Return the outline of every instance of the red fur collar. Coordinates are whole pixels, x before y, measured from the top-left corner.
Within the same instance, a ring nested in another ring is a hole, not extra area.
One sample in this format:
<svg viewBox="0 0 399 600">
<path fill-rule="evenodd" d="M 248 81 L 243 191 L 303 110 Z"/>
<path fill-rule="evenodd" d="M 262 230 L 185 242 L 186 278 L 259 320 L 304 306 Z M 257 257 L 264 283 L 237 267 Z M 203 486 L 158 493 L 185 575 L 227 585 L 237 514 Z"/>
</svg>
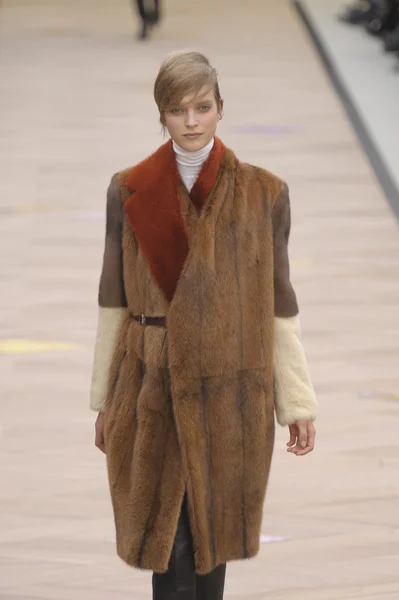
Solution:
<svg viewBox="0 0 399 600">
<path fill-rule="evenodd" d="M 132 195 L 125 203 L 125 210 L 139 245 L 147 261 L 153 275 L 168 301 L 172 300 L 181 272 L 189 251 L 188 236 L 181 210 L 181 206 L 178 190 L 180 178 L 173 149 L 172 142 L 168 141 L 158 149 L 155 153 L 132 169 L 124 183 Z M 225 145 L 216 137 L 215 143 L 207 160 L 204 164 L 189 196 L 199 212 L 201 211 L 213 188 L 220 165 L 225 152 Z"/>
</svg>

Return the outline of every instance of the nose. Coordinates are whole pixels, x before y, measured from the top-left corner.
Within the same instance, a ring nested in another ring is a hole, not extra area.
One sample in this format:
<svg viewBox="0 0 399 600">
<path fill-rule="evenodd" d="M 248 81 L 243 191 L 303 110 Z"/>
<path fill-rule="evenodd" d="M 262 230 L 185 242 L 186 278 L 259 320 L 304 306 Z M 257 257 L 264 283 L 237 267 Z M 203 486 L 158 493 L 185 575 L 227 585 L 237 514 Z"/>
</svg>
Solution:
<svg viewBox="0 0 399 600">
<path fill-rule="evenodd" d="M 186 115 L 186 121 L 185 123 L 187 127 L 194 127 L 197 125 L 197 121 L 195 113 L 195 111 L 191 109 L 188 109 Z"/>
</svg>

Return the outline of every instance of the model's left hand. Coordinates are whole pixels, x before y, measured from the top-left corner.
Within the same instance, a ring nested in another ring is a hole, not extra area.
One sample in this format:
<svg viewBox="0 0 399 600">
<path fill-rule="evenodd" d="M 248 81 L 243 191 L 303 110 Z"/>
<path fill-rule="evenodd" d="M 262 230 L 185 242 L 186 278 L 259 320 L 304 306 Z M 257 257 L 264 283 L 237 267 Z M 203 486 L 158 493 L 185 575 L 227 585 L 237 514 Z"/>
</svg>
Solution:
<svg viewBox="0 0 399 600">
<path fill-rule="evenodd" d="M 290 439 L 287 444 L 288 448 L 287 451 L 295 454 L 299 456 L 307 454 L 314 449 L 315 439 L 315 429 L 312 421 L 299 420 L 294 424 L 289 426 L 290 435 Z"/>
</svg>

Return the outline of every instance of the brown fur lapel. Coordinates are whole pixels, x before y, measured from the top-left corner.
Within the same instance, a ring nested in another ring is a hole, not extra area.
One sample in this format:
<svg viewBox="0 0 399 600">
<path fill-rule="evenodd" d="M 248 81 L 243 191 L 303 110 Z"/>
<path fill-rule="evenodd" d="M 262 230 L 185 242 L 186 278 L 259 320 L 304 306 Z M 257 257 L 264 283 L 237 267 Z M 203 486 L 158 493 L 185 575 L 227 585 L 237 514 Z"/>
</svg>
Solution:
<svg viewBox="0 0 399 600">
<path fill-rule="evenodd" d="M 158 149 L 155 153 L 132 169 L 125 182 L 127 188 L 132 194 L 125 204 L 125 210 L 139 245 L 147 261 L 151 271 L 160 288 L 169 302 L 172 300 L 183 267 L 189 251 L 188 237 L 182 214 L 178 190 L 180 176 L 179 175 L 171 140 Z M 216 137 L 214 146 L 207 160 L 204 164 L 192 189 L 190 196 L 198 212 L 202 210 L 213 188 L 225 151 L 225 145 Z"/>
<path fill-rule="evenodd" d="M 190 193 L 190 197 L 198 212 L 200 214 L 214 186 L 221 162 L 226 149 L 220 139 L 215 137 L 215 142 L 211 152 L 207 160 L 204 164 L 197 178 Z"/>
</svg>

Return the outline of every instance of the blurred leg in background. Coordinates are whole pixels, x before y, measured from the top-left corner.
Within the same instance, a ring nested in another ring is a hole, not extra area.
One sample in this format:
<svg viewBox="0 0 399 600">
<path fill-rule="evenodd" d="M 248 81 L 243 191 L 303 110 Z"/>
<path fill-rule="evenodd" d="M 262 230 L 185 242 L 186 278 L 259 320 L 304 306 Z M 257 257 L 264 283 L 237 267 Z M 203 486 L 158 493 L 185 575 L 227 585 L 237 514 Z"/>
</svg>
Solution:
<svg viewBox="0 0 399 600">
<path fill-rule="evenodd" d="M 139 34 L 139 39 L 143 40 L 148 38 L 150 28 L 160 22 L 160 0 L 136 0 L 138 12 L 140 16 L 141 22 L 141 26 Z"/>
<path fill-rule="evenodd" d="M 396 29 L 398 18 L 398 4 L 397 0 L 377 0 L 373 16 L 366 25 L 366 29 L 370 34 L 384 37 L 388 33 Z"/>
<path fill-rule="evenodd" d="M 372 18 L 373 12 L 376 6 L 376 0 L 358 0 L 349 6 L 346 6 L 342 12 L 337 17 L 342 21 L 354 25 L 363 24 L 367 22 Z"/>
<path fill-rule="evenodd" d="M 342 21 L 354 25 L 364 25 L 366 29 L 370 34 L 383 36 L 387 33 L 396 29 L 398 21 L 398 0 L 357 0 L 354 4 L 345 8 L 337 17 Z"/>
<path fill-rule="evenodd" d="M 386 32 L 384 39 L 384 47 L 387 52 L 399 52 L 399 0 L 392 0 L 392 4 L 395 5 L 396 3 L 396 24 L 395 28 L 391 31 Z"/>
</svg>

